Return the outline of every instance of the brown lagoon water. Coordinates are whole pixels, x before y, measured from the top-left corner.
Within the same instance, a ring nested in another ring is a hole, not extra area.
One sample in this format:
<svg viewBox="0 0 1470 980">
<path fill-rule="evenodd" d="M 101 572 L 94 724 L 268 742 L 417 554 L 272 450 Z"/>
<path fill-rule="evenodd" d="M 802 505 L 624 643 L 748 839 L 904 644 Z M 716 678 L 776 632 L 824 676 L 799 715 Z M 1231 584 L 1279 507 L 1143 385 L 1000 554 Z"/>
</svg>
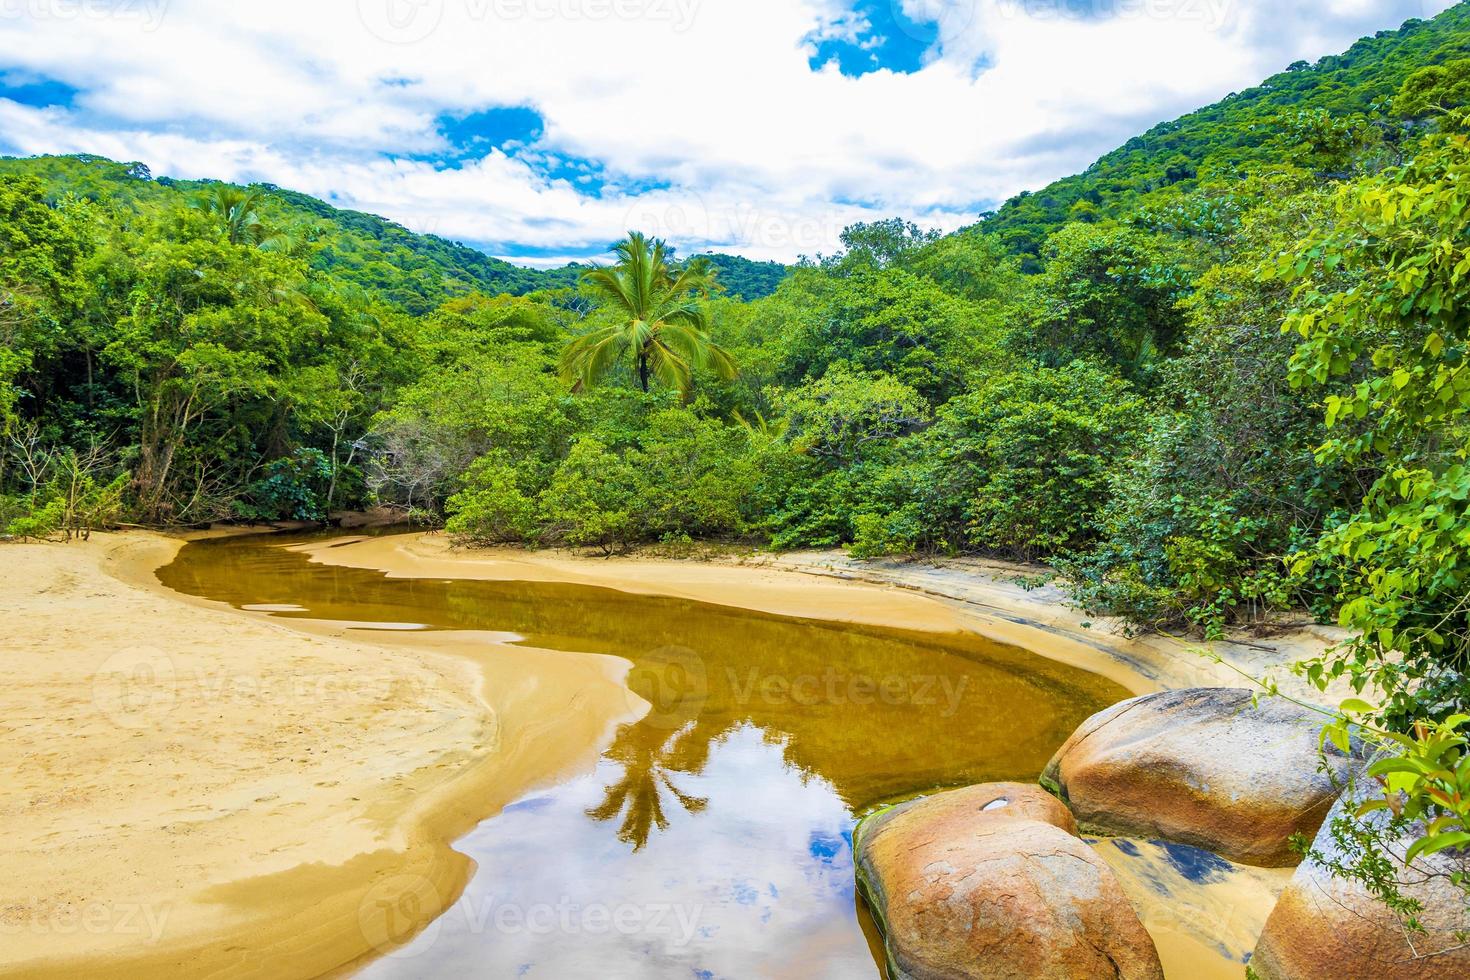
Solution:
<svg viewBox="0 0 1470 980">
<path fill-rule="evenodd" d="M 168 588 L 280 617 L 352 624 L 359 628 L 493 631 L 515 646 L 616 655 L 633 662 L 628 685 L 654 706 L 647 717 L 616 732 L 593 772 L 530 795 L 488 819 L 455 846 L 479 864 L 461 899 L 412 943 L 365 968 L 370 977 L 507 977 L 854 978 L 880 975 L 854 892 L 850 839 L 856 817 L 882 802 L 987 780 L 1034 780 L 1056 748 L 1087 716 L 1130 695 L 1112 681 L 976 635 L 920 633 L 770 615 L 711 604 L 570 584 L 390 578 L 380 572 L 320 565 L 282 546 L 299 539 L 265 536 L 190 543 L 158 576 Z"/>
</svg>

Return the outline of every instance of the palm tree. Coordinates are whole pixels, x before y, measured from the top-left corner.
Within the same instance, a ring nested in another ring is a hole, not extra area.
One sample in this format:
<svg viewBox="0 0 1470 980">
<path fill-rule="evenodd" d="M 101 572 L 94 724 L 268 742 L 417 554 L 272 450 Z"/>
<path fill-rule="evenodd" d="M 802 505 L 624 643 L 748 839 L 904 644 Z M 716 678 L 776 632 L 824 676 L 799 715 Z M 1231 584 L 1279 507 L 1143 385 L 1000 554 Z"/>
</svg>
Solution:
<svg viewBox="0 0 1470 980">
<path fill-rule="evenodd" d="M 315 242 L 326 233 L 324 226 L 316 223 L 298 221 L 286 227 L 278 229 L 270 229 L 260 226 L 262 231 L 258 245 L 261 250 L 280 253 L 288 256 L 300 258 L 306 256 Z"/>
<path fill-rule="evenodd" d="M 225 234 L 229 242 L 236 245 L 247 244 L 259 246 L 277 234 L 265 225 L 257 212 L 257 208 L 265 196 L 259 189 L 243 189 L 219 182 L 195 202 L 194 207 L 212 216 Z"/>
<path fill-rule="evenodd" d="M 583 281 L 617 320 L 573 340 L 564 351 L 560 367 L 563 378 L 579 388 L 596 384 L 626 355 L 631 353 L 641 390 L 648 392 L 651 379 L 675 387 L 687 397 L 696 368 L 708 368 L 727 380 L 737 373 L 732 358 L 709 338 L 707 317 L 702 302 L 715 289 L 715 272 L 706 259 L 695 259 L 679 267 L 670 267 L 666 243 L 635 232 L 612 249 L 619 262 L 583 273 Z"/>
<path fill-rule="evenodd" d="M 277 228 L 266 224 L 256 209 L 265 198 L 264 192 L 257 188 L 245 189 L 218 183 L 194 201 L 193 207 L 211 216 L 232 245 L 251 245 L 265 251 L 277 252 L 294 257 L 302 257 L 314 242 L 326 232 L 322 225 L 307 221 L 299 221 L 289 226 Z"/>
</svg>

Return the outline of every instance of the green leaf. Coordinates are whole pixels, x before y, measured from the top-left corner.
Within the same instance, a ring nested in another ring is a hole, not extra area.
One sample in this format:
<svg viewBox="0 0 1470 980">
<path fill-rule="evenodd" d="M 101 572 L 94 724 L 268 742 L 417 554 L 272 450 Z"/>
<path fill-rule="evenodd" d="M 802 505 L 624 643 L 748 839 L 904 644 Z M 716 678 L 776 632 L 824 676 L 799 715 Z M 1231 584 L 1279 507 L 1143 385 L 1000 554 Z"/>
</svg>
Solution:
<svg viewBox="0 0 1470 980">
<path fill-rule="evenodd" d="M 1427 836 L 1417 841 L 1408 849 L 1405 859 L 1405 865 L 1411 865 L 1418 857 L 1427 856 L 1452 847 L 1460 847 L 1470 843 L 1470 833 L 1460 831 L 1449 833 Z"/>
</svg>

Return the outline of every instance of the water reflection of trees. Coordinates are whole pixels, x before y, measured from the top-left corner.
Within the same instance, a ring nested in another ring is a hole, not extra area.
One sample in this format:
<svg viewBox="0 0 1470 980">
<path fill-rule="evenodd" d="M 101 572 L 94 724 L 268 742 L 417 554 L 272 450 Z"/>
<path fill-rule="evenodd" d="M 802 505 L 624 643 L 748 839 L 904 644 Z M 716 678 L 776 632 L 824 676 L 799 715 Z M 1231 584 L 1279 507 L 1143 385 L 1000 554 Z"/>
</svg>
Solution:
<svg viewBox="0 0 1470 980">
<path fill-rule="evenodd" d="M 702 771 L 710 742 L 699 730 L 698 723 L 692 721 L 672 735 L 660 727 L 638 724 L 623 728 L 605 757 L 623 767 L 621 777 L 607 787 L 602 804 L 585 811 L 592 819 L 603 822 L 623 817 L 617 833 L 618 839 L 640 850 L 645 846 L 654 829 L 666 830 L 669 825 L 664 798 L 666 790 L 673 802 L 691 814 L 702 812 L 708 806 L 708 799 L 683 792 L 675 781 L 675 774 L 697 775 Z"/>
<path fill-rule="evenodd" d="M 293 603 L 305 608 L 293 616 L 357 622 L 414 622 L 438 629 L 518 633 L 532 647 L 619 655 L 633 663 L 627 685 L 652 705 L 645 721 L 620 731 L 606 757 L 621 769 L 588 817 L 617 825 L 618 838 L 639 850 L 682 809 L 697 815 L 709 805 L 689 787 L 704 771 L 713 744 L 746 724 L 759 730 L 789 768 L 805 777 L 820 777 L 852 811 L 916 789 L 1003 779 L 1032 779 L 1064 738 L 1088 715 L 1128 695 L 1121 687 L 1100 677 L 971 635 L 940 635 L 788 618 L 675 598 L 639 595 L 564 583 L 497 582 L 389 578 L 379 571 L 313 564 L 305 555 L 278 547 L 282 539 L 190 543 L 159 576 L 166 586 L 234 604 Z M 898 699 L 856 699 L 847 683 L 898 682 Z"/>
<path fill-rule="evenodd" d="M 994 648 L 972 658 L 954 655 L 953 639 L 827 628 L 809 623 L 761 620 L 735 624 L 724 614 L 713 623 L 686 616 L 682 639 L 690 644 L 618 651 L 634 661 L 626 684 L 651 706 L 645 720 L 621 729 L 604 758 L 618 766 L 618 775 L 606 786 L 601 803 L 584 811 L 591 820 L 617 824 L 617 839 L 641 851 L 654 833 L 667 830 L 678 809 L 696 815 L 706 811 L 710 803 L 689 786 L 704 773 L 714 746 L 745 725 L 755 728 L 779 756 L 779 763 L 803 779 L 820 778 L 853 811 L 905 792 L 998 779 L 1031 779 L 1077 722 L 1109 703 L 1109 682 L 1015 651 Z M 903 681 L 898 699 L 855 698 L 842 682 L 851 677 Z M 947 689 L 964 693 L 949 705 L 934 692 Z M 660 623 L 659 638 L 673 634 L 673 623 Z M 811 682 L 794 690 L 789 683 L 801 677 Z"/>
</svg>

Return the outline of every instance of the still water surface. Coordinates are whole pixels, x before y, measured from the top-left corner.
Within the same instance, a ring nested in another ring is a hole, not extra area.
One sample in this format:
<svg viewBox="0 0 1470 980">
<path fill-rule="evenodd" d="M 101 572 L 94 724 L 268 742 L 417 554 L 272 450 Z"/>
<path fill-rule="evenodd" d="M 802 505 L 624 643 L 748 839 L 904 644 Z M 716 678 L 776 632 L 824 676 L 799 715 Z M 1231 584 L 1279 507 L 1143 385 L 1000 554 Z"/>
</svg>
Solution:
<svg viewBox="0 0 1470 980">
<path fill-rule="evenodd" d="M 654 706 L 645 719 L 619 729 L 593 772 L 521 799 L 456 843 L 479 867 L 459 902 L 407 947 L 366 967 L 369 978 L 482 977 L 872 978 L 880 974 L 872 953 L 871 928 L 855 901 L 850 843 L 855 817 L 883 802 L 987 780 L 1033 780 L 1068 734 L 1091 714 L 1130 695 L 1112 681 L 973 634 L 934 634 L 770 615 L 711 604 L 572 584 L 389 578 L 381 572 L 320 565 L 283 546 L 298 540 L 273 536 L 191 542 L 158 577 L 172 589 L 281 617 L 354 624 L 361 628 L 495 631 L 515 645 L 620 656 L 634 663 L 627 684 Z"/>
</svg>

